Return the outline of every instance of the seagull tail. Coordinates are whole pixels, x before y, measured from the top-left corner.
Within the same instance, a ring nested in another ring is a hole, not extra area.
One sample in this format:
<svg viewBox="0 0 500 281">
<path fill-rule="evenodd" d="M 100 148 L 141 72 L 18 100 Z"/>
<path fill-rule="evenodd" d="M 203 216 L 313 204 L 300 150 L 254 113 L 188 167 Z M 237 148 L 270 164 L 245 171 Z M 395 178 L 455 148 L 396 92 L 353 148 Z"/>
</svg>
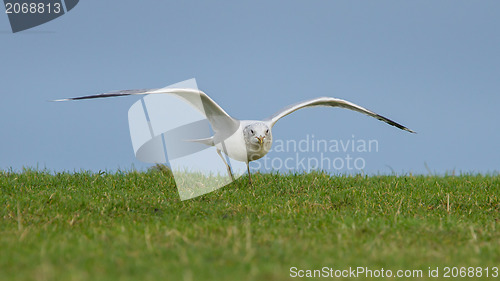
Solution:
<svg viewBox="0 0 500 281">
<path fill-rule="evenodd" d="M 212 137 L 200 139 L 196 139 L 186 140 L 185 141 L 201 143 L 206 145 L 208 146 L 212 146 L 216 145 L 214 144 L 213 135 Z"/>
</svg>

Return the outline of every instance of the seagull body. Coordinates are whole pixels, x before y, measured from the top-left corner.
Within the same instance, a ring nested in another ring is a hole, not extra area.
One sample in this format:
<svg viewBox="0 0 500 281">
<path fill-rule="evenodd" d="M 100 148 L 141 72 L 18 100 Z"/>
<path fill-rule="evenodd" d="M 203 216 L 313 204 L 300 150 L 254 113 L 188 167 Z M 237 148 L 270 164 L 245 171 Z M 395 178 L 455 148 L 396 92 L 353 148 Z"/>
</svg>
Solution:
<svg viewBox="0 0 500 281">
<path fill-rule="evenodd" d="M 227 154 L 231 159 L 242 162 L 248 162 L 259 159 L 266 155 L 270 150 L 272 143 L 272 139 L 271 132 L 266 124 L 261 121 L 255 120 L 242 120 L 237 130 L 230 136 L 224 140 L 223 139 L 214 141 L 214 145 L 218 150 L 227 151 Z M 245 149 L 241 149 L 244 145 Z"/>
<path fill-rule="evenodd" d="M 180 88 L 162 88 L 158 89 L 124 90 L 96 95 L 86 96 L 56 100 L 54 101 L 66 101 L 134 95 L 165 94 L 175 95 L 190 104 L 207 118 L 214 132 L 213 136 L 209 138 L 192 140 L 186 140 L 202 143 L 209 146 L 214 146 L 225 164 L 229 175 L 234 179 L 231 169 L 222 155 L 221 151 L 229 157 L 234 160 L 246 163 L 250 184 L 251 180 L 249 166 L 249 162 L 260 159 L 270 151 L 272 144 L 272 128 L 278 120 L 290 114 L 299 109 L 303 108 L 319 106 L 340 107 L 356 111 L 372 117 L 403 130 L 413 133 L 415 132 L 400 124 L 360 106 L 342 99 L 327 97 L 321 97 L 297 103 L 284 108 L 273 115 L 263 120 L 239 120 L 232 117 L 228 114 L 206 94 L 198 89 Z"/>
</svg>

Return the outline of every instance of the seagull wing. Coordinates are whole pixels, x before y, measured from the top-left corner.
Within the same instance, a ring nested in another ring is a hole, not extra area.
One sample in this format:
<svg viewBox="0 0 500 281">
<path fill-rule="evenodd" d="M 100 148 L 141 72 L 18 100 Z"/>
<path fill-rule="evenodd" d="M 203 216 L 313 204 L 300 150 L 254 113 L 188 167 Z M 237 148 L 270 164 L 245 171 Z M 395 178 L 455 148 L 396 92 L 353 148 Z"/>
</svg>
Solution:
<svg viewBox="0 0 500 281">
<path fill-rule="evenodd" d="M 291 105 L 281 110 L 268 118 L 263 120 L 269 123 L 271 127 L 280 119 L 302 108 L 318 106 L 324 106 L 339 107 L 348 109 L 356 111 L 375 118 L 388 124 L 396 127 L 403 130 L 413 133 L 416 133 L 408 128 L 385 117 L 375 113 L 362 107 L 348 101 L 340 99 L 328 97 L 321 97 L 301 102 Z"/>
<path fill-rule="evenodd" d="M 233 132 L 237 130 L 239 126 L 239 121 L 233 118 L 229 115 L 216 103 L 206 94 L 202 91 L 196 89 L 180 88 L 162 88 L 158 89 L 148 89 L 128 90 L 124 90 L 113 92 L 87 96 L 54 100 L 55 101 L 66 101 L 90 99 L 136 95 L 163 94 L 169 94 L 174 95 L 184 100 L 195 108 L 208 119 L 215 133 L 222 132 L 224 136 L 229 132 Z"/>
</svg>

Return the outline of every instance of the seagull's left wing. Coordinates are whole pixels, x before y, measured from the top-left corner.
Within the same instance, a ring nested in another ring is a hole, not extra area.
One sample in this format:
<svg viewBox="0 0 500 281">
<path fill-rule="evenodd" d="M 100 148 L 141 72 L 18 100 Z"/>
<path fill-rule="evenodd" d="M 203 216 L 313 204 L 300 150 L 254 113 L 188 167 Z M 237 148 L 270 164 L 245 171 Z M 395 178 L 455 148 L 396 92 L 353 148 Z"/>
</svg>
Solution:
<svg viewBox="0 0 500 281">
<path fill-rule="evenodd" d="M 204 92 L 197 89 L 181 88 L 161 88 L 157 89 L 124 90 L 102 94 L 54 100 L 55 101 L 65 101 L 115 97 L 133 95 L 165 94 L 175 95 L 189 103 L 208 119 L 212 127 L 215 132 L 222 132 L 224 136 L 235 132 L 239 126 L 239 121 L 233 118 L 228 114 L 214 101 L 206 94 Z"/>
<path fill-rule="evenodd" d="M 362 107 L 348 101 L 340 99 L 328 97 L 321 97 L 301 102 L 289 106 L 281 110 L 270 117 L 264 120 L 269 123 L 271 128 L 279 119 L 286 116 L 299 109 L 309 107 L 320 106 L 324 106 L 339 107 L 348 109 L 356 111 L 375 118 L 388 124 L 411 133 L 416 133 L 408 128 L 385 117 L 375 113 Z"/>
</svg>

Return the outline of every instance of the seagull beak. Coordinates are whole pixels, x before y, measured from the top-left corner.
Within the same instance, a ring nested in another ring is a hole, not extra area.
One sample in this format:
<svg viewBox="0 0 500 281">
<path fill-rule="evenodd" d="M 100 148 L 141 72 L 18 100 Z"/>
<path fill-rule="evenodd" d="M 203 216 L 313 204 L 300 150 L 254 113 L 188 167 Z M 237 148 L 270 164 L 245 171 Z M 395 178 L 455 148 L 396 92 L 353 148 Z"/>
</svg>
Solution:
<svg viewBox="0 0 500 281">
<path fill-rule="evenodd" d="M 257 137 L 259 144 L 261 144 L 262 146 L 263 140 L 265 137 L 266 136 L 264 136 L 260 137 Z"/>
</svg>

